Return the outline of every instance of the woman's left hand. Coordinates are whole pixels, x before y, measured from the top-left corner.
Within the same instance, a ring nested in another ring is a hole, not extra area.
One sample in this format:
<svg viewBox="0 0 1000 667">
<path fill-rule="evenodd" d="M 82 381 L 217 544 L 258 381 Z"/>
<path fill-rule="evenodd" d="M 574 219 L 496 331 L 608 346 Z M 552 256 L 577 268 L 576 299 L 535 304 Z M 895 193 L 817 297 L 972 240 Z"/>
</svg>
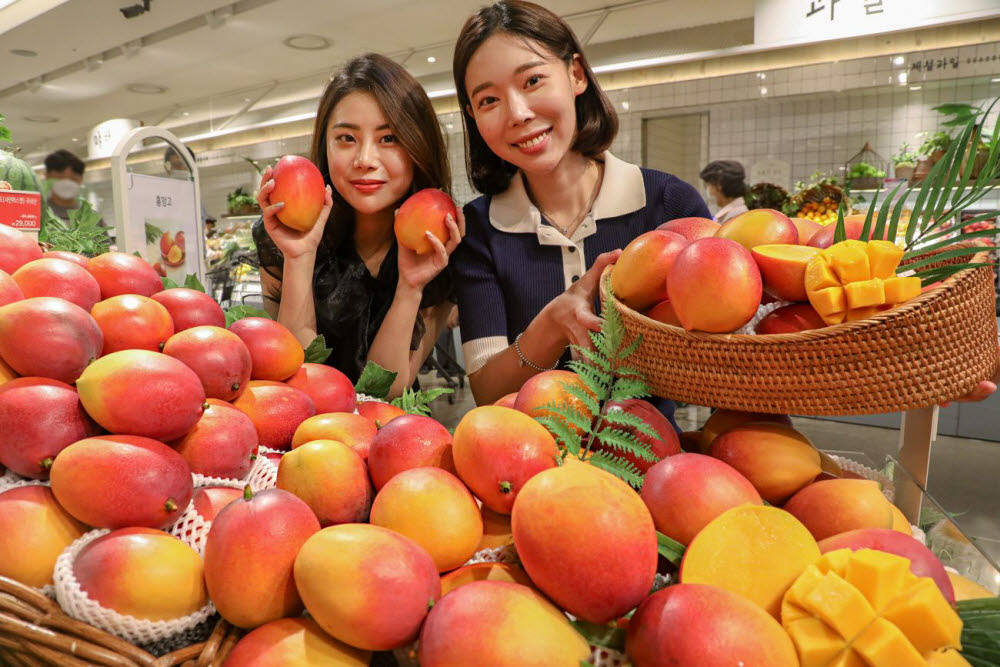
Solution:
<svg viewBox="0 0 1000 667">
<path fill-rule="evenodd" d="M 955 400 L 957 402 L 979 402 L 988 398 L 997 391 L 997 387 L 1000 382 L 1000 369 L 992 380 L 986 380 L 982 381 L 971 391 L 967 394 Z M 940 407 L 945 408 L 949 406 L 950 402 L 940 403 Z"/>
<path fill-rule="evenodd" d="M 432 252 L 422 255 L 398 243 L 398 264 L 400 284 L 414 290 L 421 290 L 448 265 L 450 255 L 458 245 L 465 234 L 465 220 L 462 212 L 459 208 L 457 221 L 449 214 L 445 220 L 450 234 L 446 244 L 429 232 L 425 233 L 433 248 Z"/>
</svg>

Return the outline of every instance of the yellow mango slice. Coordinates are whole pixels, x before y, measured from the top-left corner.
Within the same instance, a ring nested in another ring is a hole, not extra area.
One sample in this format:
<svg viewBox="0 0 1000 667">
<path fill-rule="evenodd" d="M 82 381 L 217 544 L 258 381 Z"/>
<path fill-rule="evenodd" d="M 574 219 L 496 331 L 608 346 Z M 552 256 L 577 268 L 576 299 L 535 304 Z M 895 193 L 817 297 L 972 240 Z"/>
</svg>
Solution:
<svg viewBox="0 0 1000 667">
<path fill-rule="evenodd" d="M 904 254 L 903 249 L 890 241 L 880 240 L 867 242 L 866 251 L 869 257 L 871 277 L 885 279 L 893 276 Z"/>
<path fill-rule="evenodd" d="M 898 304 L 903 303 L 917 296 L 921 293 L 921 283 L 920 278 L 913 276 L 890 278 L 884 281 L 884 303 L 889 304 Z"/>
<path fill-rule="evenodd" d="M 872 307 L 867 307 L 863 308 L 853 309 L 847 311 L 845 321 L 852 322 L 867 319 L 874 316 L 879 312 L 878 308 Z"/>
<path fill-rule="evenodd" d="M 787 631 L 795 643 L 801 662 L 809 664 L 818 664 L 825 665 L 835 658 L 839 653 L 845 649 L 845 641 L 839 634 L 832 630 L 820 619 L 810 617 L 798 620 L 786 626 Z"/>
<path fill-rule="evenodd" d="M 923 667 L 927 664 L 924 659 L 898 627 L 884 618 L 878 618 L 864 629 L 861 633 L 852 643 L 852 648 L 858 653 L 871 665 L 883 665 L 895 667 Z"/>
<path fill-rule="evenodd" d="M 803 607 L 814 614 L 842 637 L 849 638 L 855 636 L 877 617 L 875 612 L 859 590 L 851 585 L 835 572 L 828 572 L 802 602 Z"/>
<path fill-rule="evenodd" d="M 927 663 L 928 667 L 971 667 L 971 664 L 957 651 L 953 649 L 937 650 L 924 656 Z"/>
<path fill-rule="evenodd" d="M 857 552 L 849 559 L 846 566 L 845 577 L 848 582 L 859 590 L 877 612 L 881 612 L 901 591 L 915 579 L 910 570 L 908 561 L 901 559 L 886 560 L 875 550 L 865 549 Z"/>
<path fill-rule="evenodd" d="M 826 256 L 819 254 L 810 260 L 807 265 L 805 273 L 805 278 L 807 289 L 818 290 L 824 289 L 830 287 L 840 286 L 840 281 L 834 273 Z"/>
<path fill-rule="evenodd" d="M 853 282 L 871 279 L 869 257 L 863 248 L 846 241 L 832 246 L 825 251 L 835 274 L 843 285 Z"/>
<path fill-rule="evenodd" d="M 847 649 L 840 654 L 832 661 L 827 663 L 828 667 L 870 667 L 863 658 L 851 649 Z M 803 661 L 801 667 L 813 667 Z"/>
<path fill-rule="evenodd" d="M 810 302 L 819 315 L 826 320 L 826 316 L 844 312 L 847 307 L 845 292 L 843 288 L 839 287 L 833 287 L 811 293 L 809 296 Z"/>
<path fill-rule="evenodd" d="M 844 286 L 844 290 L 848 309 L 858 309 L 872 307 L 885 303 L 885 297 L 882 279 L 875 278 L 873 279 L 852 282 Z"/>
<path fill-rule="evenodd" d="M 934 581 L 929 578 L 922 577 L 904 593 L 887 606 L 882 616 L 901 630 L 920 653 L 926 653 L 941 647 L 961 647 L 962 620 L 943 596 Z"/>
</svg>

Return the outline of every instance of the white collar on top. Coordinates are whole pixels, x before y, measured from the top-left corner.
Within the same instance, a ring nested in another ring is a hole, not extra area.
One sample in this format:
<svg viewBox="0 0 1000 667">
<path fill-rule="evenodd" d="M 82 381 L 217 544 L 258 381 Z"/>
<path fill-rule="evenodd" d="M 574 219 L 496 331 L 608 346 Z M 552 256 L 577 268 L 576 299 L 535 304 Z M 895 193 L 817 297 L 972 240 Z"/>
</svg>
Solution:
<svg viewBox="0 0 1000 667">
<path fill-rule="evenodd" d="M 536 233 L 541 245 L 571 245 L 595 233 L 597 220 L 617 217 L 631 213 L 644 207 L 646 203 L 645 188 L 640 168 L 617 158 L 606 150 L 602 157 L 604 164 L 604 174 L 602 184 L 589 215 L 577 228 L 570 239 L 566 239 L 560 232 L 550 225 L 543 225 L 541 215 L 537 207 L 529 200 L 521 172 L 514 173 L 508 189 L 492 198 L 489 211 L 491 225 L 500 231 L 511 233 Z"/>
</svg>

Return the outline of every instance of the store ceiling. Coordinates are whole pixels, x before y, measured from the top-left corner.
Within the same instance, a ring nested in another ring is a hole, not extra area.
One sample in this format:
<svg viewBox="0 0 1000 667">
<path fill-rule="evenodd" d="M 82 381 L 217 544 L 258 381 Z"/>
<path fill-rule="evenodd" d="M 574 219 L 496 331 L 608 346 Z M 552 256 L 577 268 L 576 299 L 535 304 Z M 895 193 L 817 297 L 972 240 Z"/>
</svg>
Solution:
<svg viewBox="0 0 1000 667">
<path fill-rule="evenodd" d="M 454 40 L 467 16 L 484 4 L 483 0 L 176 0 L 151 0 L 150 11 L 127 20 L 120 10 L 143 0 L 18 0 L 0 11 L 0 113 L 6 116 L 17 147 L 28 155 L 76 145 L 82 155 L 90 128 L 107 119 L 124 117 L 169 127 L 182 136 L 219 127 L 246 106 L 252 107 L 240 119 L 268 110 L 311 109 L 330 73 L 349 57 L 369 50 L 393 55 L 431 91 L 452 89 L 450 69 Z M 752 39 L 753 0 L 543 0 L 547 7 L 564 16 L 581 38 L 589 35 L 588 50 L 592 60 L 617 62 L 650 55 L 650 50 L 672 53 L 670 33 L 721 22 L 729 26 L 724 46 Z M 331 44 L 320 50 L 296 50 L 283 43 L 295 35 L 318 35 Z"/>
</svg>

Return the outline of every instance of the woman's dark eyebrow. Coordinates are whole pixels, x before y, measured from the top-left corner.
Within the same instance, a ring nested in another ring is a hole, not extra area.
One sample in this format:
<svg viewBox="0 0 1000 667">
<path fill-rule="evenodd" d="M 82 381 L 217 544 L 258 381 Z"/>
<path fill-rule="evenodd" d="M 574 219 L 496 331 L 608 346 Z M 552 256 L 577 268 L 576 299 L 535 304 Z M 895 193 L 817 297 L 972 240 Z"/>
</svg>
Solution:
<svg viewBox="0 0 1000 667">
<path fill-rule="evenodd" d="M 342 128 L 347 129 L 358 131 L 361 129 L 358 125 L 350 123 L 344 122 L 340 122 L 331 126 L 331 129 L 338 129 Z M 391 129 L 388 124 L 383 124 L 376 128 L 375 127 L 376 131 L 379 131 Z"/>
<path fill-rule="evenodd" d="M 515 75 L 523 72 L 534 67 L 547 64 L 545 60 L 538 60 L 536 61 L 531 61 L 518 66 L 514 71 Z M 479 92 L 494 85 L 492 82 L 485 82 L 475 87 L 470 93 L 468 97 L 472 98 Z"/>
</svg>

